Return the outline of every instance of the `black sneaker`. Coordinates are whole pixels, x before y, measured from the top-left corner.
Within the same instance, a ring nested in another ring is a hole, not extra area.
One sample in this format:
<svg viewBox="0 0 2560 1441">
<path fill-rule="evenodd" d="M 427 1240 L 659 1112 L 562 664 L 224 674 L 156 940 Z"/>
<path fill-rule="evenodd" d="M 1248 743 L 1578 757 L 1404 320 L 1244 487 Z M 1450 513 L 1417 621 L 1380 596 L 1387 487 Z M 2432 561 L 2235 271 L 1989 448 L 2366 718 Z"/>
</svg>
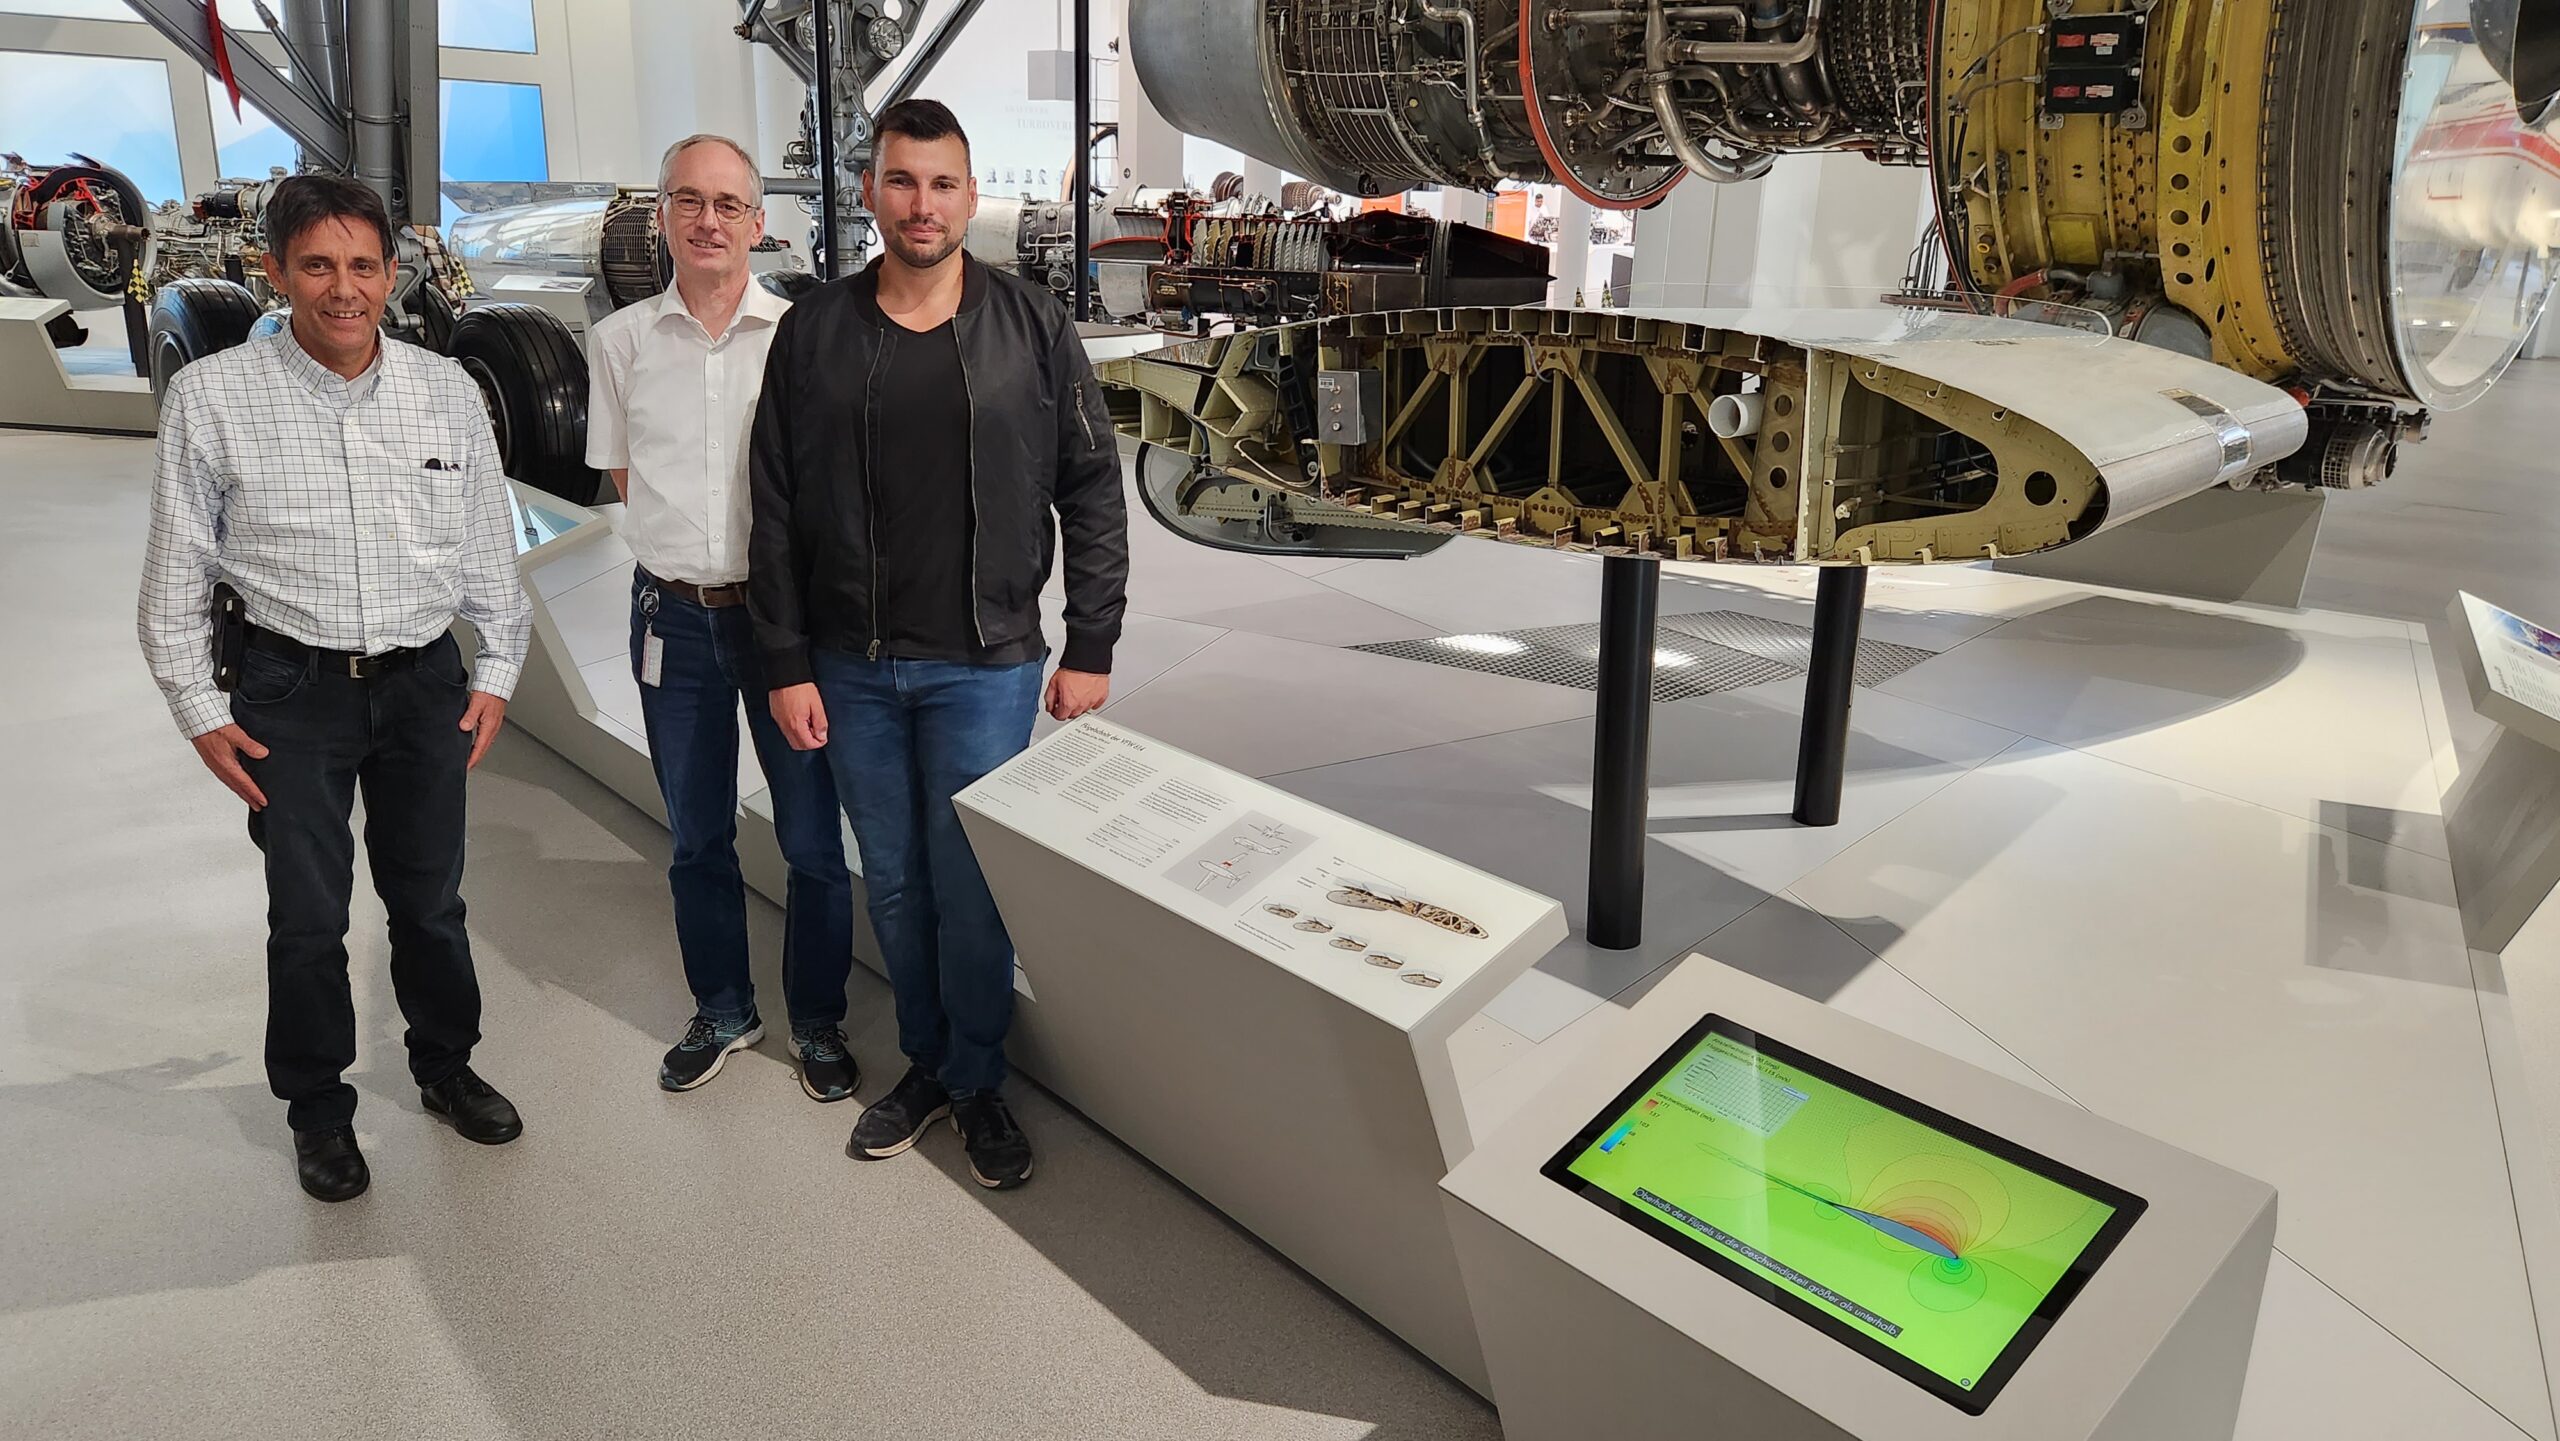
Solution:
<svg viewBox="0 0 2560 1441">
<path fill-rule="evenodd" d="M 932 1122 L 951 1113 L 951 1099 L 937 1080 L 912 1063 L 896 1086 L 884 1097 L 866 1109 L 855 1124 L 846 1150 L 855 1159 L 888 1159 L 909 1150 Z"/>
<path fill-rule="evenodd" d="M 752 1015 L 742 1022 L 721 1022 L 697 1014 L 681 1041 L 662 1059 L 659 1083 L 664 1090 L 680 1092 L 696 1088 L 718 1074 L 728 1054 L 752 1046 L 761 1038 L 761 1021 Z"/>
<path fill-rule="evenodd" d="M 840 1028 L 829 1026 L 795 1038 L 795 1049 L 800 1063 L 803 1091 L 822 1104 L 853 1098 L 859 1079 L 858 1068 Z"/>
<path fill-rule="evenodd" d="M 1033 1160 L 1030 1144 L 999 1094 L 990 1092 L 955 1099 L 952 1109 L 953 1126 L 962 1138 L 972 1175 L 979 1184 L 990 1189 L 1010 1189 L 1024 1184 L 1031 1176 Z"/>
</svg>

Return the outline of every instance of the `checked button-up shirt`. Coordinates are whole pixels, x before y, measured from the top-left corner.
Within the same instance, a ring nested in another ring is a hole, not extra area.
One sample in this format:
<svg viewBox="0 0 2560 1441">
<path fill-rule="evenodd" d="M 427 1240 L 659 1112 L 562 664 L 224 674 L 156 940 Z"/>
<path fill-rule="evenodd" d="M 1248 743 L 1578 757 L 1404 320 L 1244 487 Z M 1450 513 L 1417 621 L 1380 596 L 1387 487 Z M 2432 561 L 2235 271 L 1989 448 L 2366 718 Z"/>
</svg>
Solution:
<svg viewBox="0 0 2560 1441">
<path fill-rule="evenodd" d="M 189 365 L 176 376 L 162 409 L 151 520 L 139 605 L 139 632 L 148 664 L 184 735 L 196 737 L 230 722 L 229 698 L 214 687 L 211 598 L 216 581 L 228 581 L 241 595 L 251 622 L 315 647 L 369 654 L 431 643 L 460 617 L 473 623 L 481 642 L 472 688 L 506 699 L 521 673 L 532 626 L 518 569 L 507 483 L 479 389 L 454 361 L 386 338 L 372 367 L 352 381 L 339 376 L 305 354 L 287 328 Z"/>
</svg>

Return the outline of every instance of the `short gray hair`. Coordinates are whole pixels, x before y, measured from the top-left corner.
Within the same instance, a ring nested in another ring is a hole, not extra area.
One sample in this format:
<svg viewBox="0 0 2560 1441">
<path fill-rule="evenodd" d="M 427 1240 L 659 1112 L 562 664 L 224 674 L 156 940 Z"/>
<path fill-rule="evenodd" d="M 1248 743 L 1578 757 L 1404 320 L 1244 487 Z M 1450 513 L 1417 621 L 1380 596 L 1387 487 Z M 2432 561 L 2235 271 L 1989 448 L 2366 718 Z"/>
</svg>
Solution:
<svg viewBox="0 0 2560 1441">
<path fill-rule="evenodd" d="M 663 194 L 668 188 L 673 165 L 681 153 L 697 145 L 712 144 L 724 147 L 737 156 L 745 167 L 750 178 L 750 193 L 746 198 L 760 206 L 764 198 L 760 168 L 743 146 L 729 137 L 712 133 L 697 133 L 678 140 L 664 152 L 658 177 L 658 189 Z"/>
</svg>

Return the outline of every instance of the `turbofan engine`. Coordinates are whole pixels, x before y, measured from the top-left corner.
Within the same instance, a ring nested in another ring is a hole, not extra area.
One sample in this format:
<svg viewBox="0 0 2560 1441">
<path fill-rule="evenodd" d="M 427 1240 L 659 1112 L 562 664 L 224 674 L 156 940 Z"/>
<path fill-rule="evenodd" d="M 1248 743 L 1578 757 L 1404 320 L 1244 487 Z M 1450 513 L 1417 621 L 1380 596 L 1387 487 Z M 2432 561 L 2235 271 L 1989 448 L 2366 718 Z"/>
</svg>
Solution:
<svg viewBox="0 0 2560 1441">
<path fill-rule="evenodd" d="M 1200 0 L 1134 0 L 1130 8 L 1131 51 L 1149 95 L 1174 124 L 1351 193 L 1376 197 L 1430 182 L 1489 188 L 1501 179 L 1555 180 L 1598 206 L 1650 204 L 1690 170 L 1720 181 L 1751 178 L 1786 150 L 1858 149 L 1888 161 L 1917 162 L 1926 149 L 1929 0 L 1750 0 L 1746 4 L 1612 3 L 1608 0 L 1309 0 L 1269 5 Z M 1236 56 L 1252 57 L 1259 86 L 1235 84 Z"/>
</svg>

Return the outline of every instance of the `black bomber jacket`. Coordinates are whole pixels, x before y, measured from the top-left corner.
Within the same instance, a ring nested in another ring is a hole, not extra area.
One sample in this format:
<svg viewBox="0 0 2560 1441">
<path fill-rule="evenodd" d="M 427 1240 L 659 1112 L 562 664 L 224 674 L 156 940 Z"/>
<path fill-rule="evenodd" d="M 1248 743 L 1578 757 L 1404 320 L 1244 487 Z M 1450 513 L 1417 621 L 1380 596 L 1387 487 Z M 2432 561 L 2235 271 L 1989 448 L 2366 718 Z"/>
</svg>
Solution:
<svg viewBox="0 0 2560 1441">
<path fill-rule="evenodd" d="M 990 662 L 1025 661 L 1044 654 L 1038 602 L 1062 542 L 1065 568 L 1064 669 L 1108 674 L 1123 615 L 1128 561 L 1125 503 L 1117 448 L 1104 402 L 1069 315 L 1050 296 L 963 253 L 964 283 L 954 331 L 970 407 L 971 561 L 977 639 Z M 882 373 L 876 261 L 860 273 L 822 286 L 785 313 L 771 345 L 749 451 L 753 514 L 748 595 L 767 685 L 778 688 L 811 680 L 811 647 L 877 656 L 874 590 L 880 546 L 872 481 L 881 464 L 876 404 Z"/>
</svg>

